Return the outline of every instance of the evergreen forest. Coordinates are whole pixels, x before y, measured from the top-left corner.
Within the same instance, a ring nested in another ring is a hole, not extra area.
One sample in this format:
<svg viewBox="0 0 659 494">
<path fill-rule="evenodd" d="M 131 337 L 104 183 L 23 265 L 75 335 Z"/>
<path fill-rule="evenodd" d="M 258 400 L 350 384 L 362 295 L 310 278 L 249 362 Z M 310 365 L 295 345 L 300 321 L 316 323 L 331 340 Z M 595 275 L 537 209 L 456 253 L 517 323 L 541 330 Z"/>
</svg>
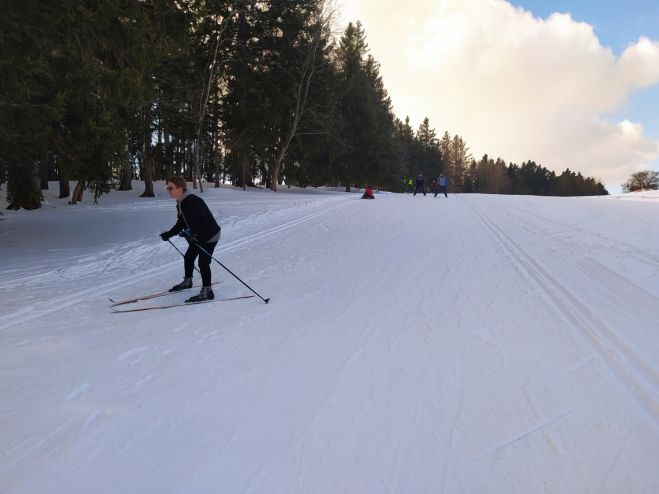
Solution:
<svg viewBox="0 0 659 494">
<path fill-rule="evenodd" d="M 6 187 L 9 208 L 38 209 L 49 182 L 59 182 L 59 195 L 75 205 L 87 190 L 96 199 L 112 189 L 130 190 L 135 179 L 144 183 L 143 197 L 154 197 L 153 182 L 181 173 L 198 188 L 231 184 L 237 187 L 333 186 L 349 189 L 369 184 L 382 190 L 404 191 L 406 178 L 421 173 L 432 179 L 442 172 L 448 177 L 451 191 L 509 194 L 578 195 L 608 194 L 601 182 L 567 169 L 560 175 L 530 160 L 519 165 L 484 156 L 479 160 L 471 156 L 466 140 L 447 131 L 438 134 L 427 118 L 416 128 L 395 116 L 377 62 L 370 53 L 364 27 L 357 21 L 338 32 L 336 7 L 327 0 L 3 0 L 0 34 L 0 186 Z"/>
</svg>

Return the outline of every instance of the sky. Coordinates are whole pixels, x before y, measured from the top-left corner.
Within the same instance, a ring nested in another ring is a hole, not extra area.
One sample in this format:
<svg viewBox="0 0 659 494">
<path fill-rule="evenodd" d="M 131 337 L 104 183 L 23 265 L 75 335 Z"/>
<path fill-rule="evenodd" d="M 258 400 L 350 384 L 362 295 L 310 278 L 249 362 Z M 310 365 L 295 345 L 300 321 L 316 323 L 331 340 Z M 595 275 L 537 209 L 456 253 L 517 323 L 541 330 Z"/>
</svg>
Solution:
<svg viewBox="0 0 659 494">
<path fill-rule="evenodd" d="M 621 184 L 635 171 L 651 168 L 659 171 L 659 122 L 655 113 L 659 105 L 659 2 L 647 0 L 616 1 L 466 0 L 412 0 L 382 9 L 380 0 L 344 0 L 339 4 L 342 25 L 358 20 L 364 25 L 370 52 L 381 65 L 381 73 L 397 116 L 402 119 L 408 116 L 414 129 L 427 117 L 438 134 L 458 134 L 466 140 L 474 157 L 478 159 L 484 154 L 518 164 L 530 159 L 559 173 L 567 168 L 600 179 L 611 192 L 619 192 Z"/>
</svg>

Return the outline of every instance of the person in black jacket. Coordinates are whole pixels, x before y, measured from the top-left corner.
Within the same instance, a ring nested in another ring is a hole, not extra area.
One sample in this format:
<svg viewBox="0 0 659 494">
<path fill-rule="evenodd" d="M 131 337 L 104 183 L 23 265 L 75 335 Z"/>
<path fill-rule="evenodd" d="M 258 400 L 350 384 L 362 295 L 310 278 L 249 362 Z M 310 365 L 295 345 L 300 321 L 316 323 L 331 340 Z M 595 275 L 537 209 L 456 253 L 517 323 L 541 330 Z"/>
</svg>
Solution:
<svg viewBox="0 0 659 494">
<path fill-rule="evenodd" d="M 426 196 L 426 193 L 424 183 L 424 177 L 422 173 L 418 173 L 416 180 L 416 183 L 413 195 L 414 197 L 418 191 L 424 192 L 423 193 L 423 195 Z"/>
<path fill-rule="evenodd" d="M 177 200 L 177 222 L 171 229 L 160 234 L 161 240 L 166 241 L 177 234 L 187 239 L 188 243 L 188 248 L 184 256 L 184 278 L 182 282 L 172 287 L 169 291 L 178 291 L 193 287 L 192 279 L 195 259 L 199 258 L 198 264 L 202 279 L 202 287 L 199 294 L 186 300 L 186 302 L 195 302 L 214 299 L 214 295 L 211 286 L 211 257 L 221 235 L 221 229 L 205 202 L 198 196 L 187 191 L 187 184 L 184 178 L 180 176 L 172 176 L 167 181 L 167 190 L 170 196 Z"/>
</svg>

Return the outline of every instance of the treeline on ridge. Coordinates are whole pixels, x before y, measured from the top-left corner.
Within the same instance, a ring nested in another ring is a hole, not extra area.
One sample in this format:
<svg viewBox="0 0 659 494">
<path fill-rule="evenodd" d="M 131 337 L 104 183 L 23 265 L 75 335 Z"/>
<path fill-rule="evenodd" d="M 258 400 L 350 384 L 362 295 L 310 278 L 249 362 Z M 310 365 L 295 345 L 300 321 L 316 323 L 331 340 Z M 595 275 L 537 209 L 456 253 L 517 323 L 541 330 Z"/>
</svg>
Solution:
<svg viewBox="0 0 659 494">
<path fill-rule="evenodd" d="M 352 23 L 339 35 L 334 35 L 336 14 L 326 0 L 108 0 L 101 2 L 82 0 L 27 0 L 7 2 L 0 22 L 0 184 L 6 183 L 10 208 L 38 209 L 48 181 L 59 181 L 60 197 L 71 197 L 72 204 L 80 200 L 85 189 L 93 191 L 95 199 L 112 188 L 130 189 L 132 179 L 144 180 L 143 196 L 154 197 L 153 182 L 180 173 L 201 188 L 205 182 L 228 183 L 243 187 L 261 183 L 275 191 L 280 185 L 352 187 L 369 183 L 384 190 L 400 190 L 403 178 L 421 173 L 434 178 L 442 171 L 449 177 L 452 191 L 561 195 L 607 194 L 601 183 L 567 170 L 558 176 L 529 160 L 519 166 L 484 157 L 474 161 L 463 138 L 445 133 L 438 139 L 427 118 L 417 129 L 395 117 L 375 59 L 370 55 L 361 23 Z M 69 190 L 69 181 L 77 181 L 73 191 Z"/>
</svg>

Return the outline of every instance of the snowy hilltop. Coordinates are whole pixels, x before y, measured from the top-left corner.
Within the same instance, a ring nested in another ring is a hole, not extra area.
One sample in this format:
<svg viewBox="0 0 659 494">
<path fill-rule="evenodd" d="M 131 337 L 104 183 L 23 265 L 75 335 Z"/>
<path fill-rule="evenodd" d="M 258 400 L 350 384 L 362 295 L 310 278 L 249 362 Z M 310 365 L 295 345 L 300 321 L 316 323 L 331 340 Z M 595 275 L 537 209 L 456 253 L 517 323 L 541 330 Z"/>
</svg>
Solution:
<svg viewBox="0 0 659 494">
<path fill-rule="evenodd" d="M 138 199 L 139 191 L 114 192 L 94 204 L 69 205 L 51 196 L 40 211 L 6 211 L 0 223 L 0 493 L 143 493 L 657 493 L 659 483 L 659 194 L 651 192 L 615 196 L 571 198 L 462 194 L 445 196 L 375 193 L 375 200 L 360 200 L 360 195 L 321 189 L 259 190 L 209 189 L 202 196 L 223 229 L 215 257 L 271 303 L 266 304 L 257 297 L 116 314 L 110 301 L 163 291 L 182 279 L 181 254 L 157 236 L 175 223 L 176 208 L 159 181 L 155 199 Z M 253 294 L 213 262 L 214 293 L 218 300 Z M 123 305 L 137 307 L 181 303 L 189 294 L 179 293 Z M 184 249 L 185 240 L 173 237 L 174 246 Z"/>
</svg>

